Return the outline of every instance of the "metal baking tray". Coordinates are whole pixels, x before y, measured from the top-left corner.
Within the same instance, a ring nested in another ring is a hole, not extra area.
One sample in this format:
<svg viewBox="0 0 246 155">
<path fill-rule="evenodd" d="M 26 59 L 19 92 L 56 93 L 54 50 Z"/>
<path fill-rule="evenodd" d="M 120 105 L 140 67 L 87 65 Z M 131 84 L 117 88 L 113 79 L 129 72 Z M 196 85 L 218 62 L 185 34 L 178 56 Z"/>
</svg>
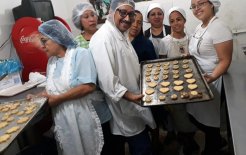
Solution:
<svg viewBox="0 0 246 155">
<path fill-rule="evenodd" d="M 181 57 L 177 57 L 164 59 L 150 60 L 141 62 L 140 86 L 141 93 L 145 95 L 142 100 L 141 103 L 142 106 L 156 106 L 160 105 L 181 104 L 204 101 L 213 100 L 214 96 L 203 76 L 200 67 L 197 62 L 194 56 L 183 56 Z M 183 68 L 183 64 L 188 64 L 188 68 L 192 69 L 193 78 L 197 81 L 194 83 L 198 86 L 196 89 L 192 90 L 188 88 L 188 83 L 185 81 L 188 79 L 183 76 L 188 73 L 186 71 L 187 68 Z M 155 81 L 157 87 L 153 87 L 154 93 L 150 95 L 146 95 L 146 89 L 152 88 L 148 86 L 147 77 L 151 80 L 151 82 Z M 173 82 L 176 80 L 181 80 L 185 83 L 182 84 L 184 90 L 178 91 L 173 89 L 175 85 Z M 159 89 L 165 87 L 160 84 L 165 81 L 166 82 L 170 82 L 170 86 L 165 86 L 170 90 L 164 94 Z M 173 70 L 178 70 L 179 78 L 176 79 L 172 76 L 174 75 Z M 154 80 L 156 70 L 159 70 L 159 74 L 156 75 L 160 78 L 158 80 Z M 188 96 L 181 98 L 181 93 L 185 92 L 189 94 Z M 194 91 L 198 92 L 198 95 L 191 95 L 189 92 Z M 174 94 L 178 95 L 176 99 L 171 99 L 171 96 Z M 163 79 L 164 74 L 168 74 L 168 79 Z M 160 100 L 159 97 L 161 96 L 165 96 L 165 100 Z M 179 69 L 173 69 L 174 65 L 178 65 Z M 152 101 L 146 101 L 148 97 Z M 169 71 L 165 73 L 164 69 Z M 170 67 L 164 67 L 165 65 Z M 149 66 L 154 65 L 151 67 Z M 179 64 L 174 64 L 177 63 Z"/>
<path fill-rule="evenodd" d="M 4 135 L 8 129 L 9 129 L 15 126 L 19 126 L 20 127 L 19 130 L 13 133 L 11 133 L 11 137 L 7 140 L 4 142 L 0 143 L 0 153 L 4 152 L 5 150 L 17 137 L 32 120 L 34 117 L 41 109 L 45 104 L 47 100 L 47 98 L 40 97 L 42 98 L 35 98 L 31 100 L 30 101 L 25 99 L 6 102 L 4 102 L 0 103 L 0 106 L 10 105 L 11 104 L 20 103 L 18 107 L 15 109 L 18 109 L 18 113 L 20 111 L 26 111 L 26 107 L 34 104 L 35 106 L 36 104 L 35 110 L 33 110 L 33 112 L 29 114 L 27 113 L 22 114 L 24 115 L 18 116 L 16 112 L 15 114 L 11 114 L 10 117 L 13 116 L 14 118 L 14 120 L 10 122 L 9 123 L 6 127 L 0 129 L 0 136 Z M 29 120 L 27 122 L 20 124 L 17 123 L 17 120 L 21 117 L 27 117 L 25 116 L 29 117 Z M 3 116 L 7 113 L 11 113 L 13 110 L 14 109 L 4 112 L 3 112 L 1 108 L 0 113 L 0 122 L 4 122 L 2 120 Z"/>
</svg>

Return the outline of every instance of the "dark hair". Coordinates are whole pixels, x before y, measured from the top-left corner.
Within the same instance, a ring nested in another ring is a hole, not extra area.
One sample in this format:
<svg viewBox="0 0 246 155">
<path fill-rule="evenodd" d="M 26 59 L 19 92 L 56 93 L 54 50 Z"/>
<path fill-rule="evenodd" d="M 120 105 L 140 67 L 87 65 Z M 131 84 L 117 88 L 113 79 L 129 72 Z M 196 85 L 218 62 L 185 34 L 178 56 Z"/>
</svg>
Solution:
<svg viewBox="0 0 246 155">
<path fill-rule="evenodd" d="M 136 36 L 143 35 L 144 37 L 143 30 L 143 20 L 142 22 L 141 29 L 138 35 Z M 142 15 L 143 18 L 143 14 L 138 10 L 135 10 L 135 15 L 137 13 Z"/>
</svg>

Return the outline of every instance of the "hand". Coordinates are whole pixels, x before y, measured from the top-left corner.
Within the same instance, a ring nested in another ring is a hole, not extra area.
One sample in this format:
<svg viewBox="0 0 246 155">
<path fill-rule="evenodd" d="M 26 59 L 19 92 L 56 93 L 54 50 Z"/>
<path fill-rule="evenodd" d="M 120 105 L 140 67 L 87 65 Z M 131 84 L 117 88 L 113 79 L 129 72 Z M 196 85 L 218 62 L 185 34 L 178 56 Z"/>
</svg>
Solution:
<svg viewBox="0 0 246 155">
<path fill-rule="evenodd" d="M 36 97 L 35 95 L 31 94 L 27 94 L 26 99 L 29 100 L 30 100 Z"/>
<path fill-rule="evenodd" d="M 134 94 L 130 92 L 127 91 L 124 95 L 124 98 L 139 105 L 141 101 L 141 99 L 145 96 L 142 94 Z"/>
<path fill-rule="evenodd" d="M 203 75 L 208 84 L 216 80 L 215 77 L 212 76 L 212 74 L 208 74 L 206 73 Z"/>
</svg>

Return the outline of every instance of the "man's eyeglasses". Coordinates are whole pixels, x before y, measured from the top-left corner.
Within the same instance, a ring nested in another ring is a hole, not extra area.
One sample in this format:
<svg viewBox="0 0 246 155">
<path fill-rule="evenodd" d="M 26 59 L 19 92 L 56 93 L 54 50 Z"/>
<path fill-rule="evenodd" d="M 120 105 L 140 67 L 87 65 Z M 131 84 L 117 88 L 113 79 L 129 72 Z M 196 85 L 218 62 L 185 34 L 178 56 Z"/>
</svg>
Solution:
<svg viewBox="0 0 246 155">
<path fill-rule="evenodd" d="M 117 11 L 118 11 L 120 16 L 123 18 L 124 18 L 128 15 L 131 20 L 136 18 L 134 17 L 136 16 L 135 13 L 135 11 L 127 12 L 127 10 L 121 9 L 117 9 Z"/>
<path fill-rule="evenodd" d="M 196 4 L 198 5 L 191 5 L 190 8 L 192 10 L 198 9 L 205 6 L 205 4 L 209 3 L 209 1 L 205 1 L 207 2 L 203 2 Z"/>
<path fill-rule="evenodd" d="M 44 46 L 45 46 L 47 41 L 50 39 L 46 38 L 41 38 L 40 41 L 43 47 Z"/>
</svg>

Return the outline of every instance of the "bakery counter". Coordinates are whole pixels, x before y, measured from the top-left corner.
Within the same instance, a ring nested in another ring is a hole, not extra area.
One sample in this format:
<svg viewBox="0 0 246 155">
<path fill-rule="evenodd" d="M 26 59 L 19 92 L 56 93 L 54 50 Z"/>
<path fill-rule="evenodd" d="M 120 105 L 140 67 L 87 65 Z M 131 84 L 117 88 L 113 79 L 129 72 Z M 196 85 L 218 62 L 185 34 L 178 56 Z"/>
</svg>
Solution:
<svg viewBox="0 0 246 155">
<path fill-rule="evenodd" d="M 245 122 L 246 114 L 246 70 L 245 68 L 246 64 L 246 60 L 244 61 L 233 61 L 227 73 L 223 76 L 223 80 L 225 93 L 227 107 L 231 131 L 234 150 L 234 154 L 237 155 L 245 155 L 246 149 L 245 145 L 246 143 L 246 133 L 245 135 L 246 127 L 246 120 Z"/>
</svg>

